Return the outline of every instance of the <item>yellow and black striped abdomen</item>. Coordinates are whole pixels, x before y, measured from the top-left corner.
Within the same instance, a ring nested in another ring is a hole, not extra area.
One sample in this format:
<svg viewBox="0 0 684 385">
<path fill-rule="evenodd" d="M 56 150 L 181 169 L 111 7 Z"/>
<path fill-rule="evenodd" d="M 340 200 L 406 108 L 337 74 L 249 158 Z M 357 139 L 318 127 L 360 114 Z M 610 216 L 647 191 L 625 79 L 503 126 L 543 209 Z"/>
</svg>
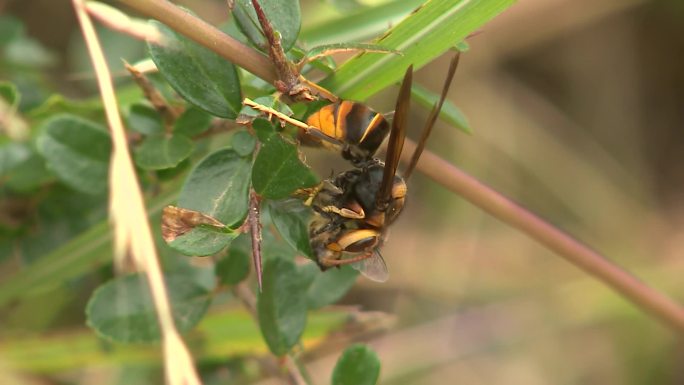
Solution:
<svg viewBox="0 0 684 385">
<path fill-rule="evenodd" d="M 390 127 L 383 115 L 372 110 L 363 104 L 350 101 L 341 101 L 323 107 L 311 115 L 307 120 L 308 125 L 315 127 L 327 136 L 335 139 L 340 142 L 344 143 L 343 156 L 348 159 L 361 161 L 369 159 L 376 151 L 389 131 Z"/>
</svg>

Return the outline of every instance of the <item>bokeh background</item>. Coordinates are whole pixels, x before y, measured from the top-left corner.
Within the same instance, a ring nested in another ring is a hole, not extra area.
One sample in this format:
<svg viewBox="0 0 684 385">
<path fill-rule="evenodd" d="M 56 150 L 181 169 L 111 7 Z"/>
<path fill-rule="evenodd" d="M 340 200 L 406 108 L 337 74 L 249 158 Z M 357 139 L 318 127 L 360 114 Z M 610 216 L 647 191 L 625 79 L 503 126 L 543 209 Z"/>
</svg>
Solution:
<svg viewBox="0 0 684 385">
<path fill-rule="evenodd" d="M 684 303 L 684 99 L 684 2 L 677 0 L 521 0 L 470 39 L 470 51 L 464 55 L 449 97 L 467 116 L 474 134 L 467 135 L 440 121 L 427 147 L 606 255 L 652 285 Z M 377 350 L 383 363 L 381 384 L 684 384 L 684 352 L 681 336 L 641 312 L 600 283 L 536 243 L 417 173 L 410 183 L 410 200 L 382 252 L 392 272 L 389 282 L 379 285 L 362 279 L 341 302 L 342 306 L 360 306 L 359 330 L 341 332 L 307 350 L 303 355 L 316 384 L 326 383 L 340 349 L 351 340 L 366 341 Z M 0 0 L 0 12 L 16 15 L 26 23 L 28 34 L 49 49 L 51 65 L 45 68 L 50 82 L 69 97 L 92 97 L 93 83 L 70 3 L 62 0 Z M 57 384 L 127 383 L 123 369 L 104 365 L 51 373 L 20 374 L 16 383 Z M 302 1 L 304 30 L 317 28 L 341 13 L 330 1 Z M 142 45 L 103 30 L 110 56 L 135 59 L 143 56 Z M 178 1 L 216 25 L 226 20 L 223 1 Z M 438 91 L 449 61 L 444 56 L 417 72 L 417 82 Z M 308 151 L 308 160 L 323 170 L 342 167 L 332 155 Z M 372 98 L 369 103 L 382 112 L 392 109 L 395 90 L 390 89 Z M 33 336 L 52 336 L 75 328 L 66 321 L 66 325 L 50 324 Z M 428 112 L 416 105 L 411 112 L 416 134 Z M 231 376 L 225 374 L 212 377 L 216 384 Z M 78 312 L 79 295 L 69 311 Z"/>
</svg>

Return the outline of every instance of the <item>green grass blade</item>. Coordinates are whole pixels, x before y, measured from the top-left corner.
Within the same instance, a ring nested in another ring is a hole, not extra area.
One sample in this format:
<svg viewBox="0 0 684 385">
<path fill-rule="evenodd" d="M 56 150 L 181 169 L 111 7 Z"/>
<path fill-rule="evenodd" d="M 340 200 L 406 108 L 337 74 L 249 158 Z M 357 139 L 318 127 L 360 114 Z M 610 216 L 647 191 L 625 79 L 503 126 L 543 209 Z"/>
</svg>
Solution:
<svg viewBox="0 0 684 385">
<path fill-rule="evenodd" d="M 462 131 L 468 134 L 472 134 L 472 130 L 465 116 L 461 111 L 461 110 L 448 100 L 445 100 L 439 115 L 443 120 Z M 431 110 L 438 101 L 440 95 L 432 92 L 417 84 L 413 84 L 411 91 L 412 100 L 429 110 Z"/>
<path fill-rule="evenodd" d="M 403 52 L 402 56 L 371 53 L 364 53 L 356 56 L 345 63 L 331 76 L 320 84 L 343 98 L 355 100 L 363 100 L 390 85 L 400 80 L 408 66 L 412 64 L 416 70 L 455 46 L 469 35 L 512 4 L 516 0 L 433 0 L 426 3 L 399 24 L 373 43 Z"/>
<path fill-rule="evenodd" d="M 371 8 L 365 8 L 336 19 L 305 27 L 300 34 L 299 40 L 309 47 L 319 45 L 336 43 L 357 42 L 372 38 L 380 34 L 386 30 L 388 25 L 393 25 L 400 21 L 413 10 L 422 4 L 424 0 L 396 0 Z"/>
</svg>

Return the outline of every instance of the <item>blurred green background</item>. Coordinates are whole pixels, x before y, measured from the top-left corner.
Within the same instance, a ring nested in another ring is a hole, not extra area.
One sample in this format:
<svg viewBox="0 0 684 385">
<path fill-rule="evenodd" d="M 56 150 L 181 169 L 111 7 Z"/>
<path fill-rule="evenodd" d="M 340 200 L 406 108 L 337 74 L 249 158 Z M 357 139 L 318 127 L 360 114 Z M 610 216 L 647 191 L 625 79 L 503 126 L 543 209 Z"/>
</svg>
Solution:
<svg viewBox="0 0 684 385">
<path fill-rule="evenodd" d="M 684 2 L 677 0 L 527 0 L 518 2 L 469 40 L 471 49 L 464 55 L 449 97 L 467 115 L 474 134 L 469 136 L 440 121 L 427 147 L 602 252 L 655 287 L 684 302 L 684 79 Z M 340 304 L 363 308 L 350 325 L 324 339 L 330 324 L 310 337 L 303 357 L 316 384 L 326 383 L 340 350 L 350 340 L 368 341 L 383 361 L 381 384 L 684 384 L 682 338 L 557 256 L 419 174 L 409 184 L 410 198 L 403 216 L 394 226 L 383 252 L 392 276 L 384 285 L 361 279 Z M 159 380 L 158 357 L 154 350 L 129 348 L 107 357 L 108 344 L 91 344 L 75 362 L 71 350 L 91 343 L 92 333 L 82 325 L 84 303 L 90 292 L 71 292 L 57 296 L 44 295 L 5 307 L 0 319 L 0 371 L 3 384 L 136 384 Z M 12 78 L 22 86 L 24 104 L 40 105 L 50 87 L 74 99 L 94 96 L 94 82 L 70 2 L 63 0 L 0 0 L 0 12 L 18 17 L 25 23 L 28 36 L 46 47 L 43 64 Z M 232 371 L 251 372 L 265 349 L 254 331 L 251 339 L 237 342 L 227 350 L 198 356 L 207 384 L 239 382 Z M 303 36 L 313 40 L 328 21 L 341 17 L 352 1 L 303 1 Z M 101 37 L 114 64 L 123 56 L 131 62 L 145 57 L 142 44 L 103 29 Z M 225 21 L 224 1 L 178 1 L 215 25 Z M 418 83 L 438 91 L 448 64 L 445 56 L 416 73 Z M 325 174 L 343 167 L 334 155 L 307 150 L 308 161 Z M 62 225 L 37 229 L 35 249 L 51 249 L 42 239 L 61 239 L 56 230 L 70 234 Z M 15 249 L 3 248 L 9 257 L 0 258 L 0 277 L 10 277 L 20 264 Z M 228 324 L 249 329 L 250 323 L 236 304 L 227 299 Z M 393 107 L 395 90 L 390 88 L 368 101 L 376 110 L 387 111 Z M 412 114 L 416 134 L 428 112 L 415 105 Z M 92 288 L 98 278 L 91 273 L 69 284 Z M 233 348 L 251 358 L 239 359 L 225 352 Z M 35 313 L 35 307 L 52 309 L 50 318 Z M 337 41 L 367 37 L 339 35 Z M 320 317 L 335 317 L 335 308 Z M 79 201 L 68 204 L 87 206 L 88 202 Z"/>
</svg>

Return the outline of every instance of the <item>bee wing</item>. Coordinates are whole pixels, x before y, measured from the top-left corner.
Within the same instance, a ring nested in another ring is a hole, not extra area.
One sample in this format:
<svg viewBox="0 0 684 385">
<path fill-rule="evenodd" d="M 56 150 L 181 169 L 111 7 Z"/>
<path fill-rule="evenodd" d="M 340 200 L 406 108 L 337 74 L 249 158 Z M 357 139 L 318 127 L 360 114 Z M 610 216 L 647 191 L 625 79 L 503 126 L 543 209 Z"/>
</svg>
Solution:
<svg viewBox="0 0 684 385">
<path fill-rule="evenodd" d="M 377 249 L 376 249 L 370 257 L 351 264 L 351 266 L 367 278 L 373 281 L 382 283 L 387 281 L 389 277 L 389 274 L 387 266 L 383 258 Z"/>
<path fill-rule="evenodd" d="M 406 134 L 406 126 L 410 103 L 410 96 L 412 81 L 413 66 L 409 66 L 405 74 L 397 100 L 388 143 L 384 170 L 381 185 L 376 197 L 376 203 L 379 207 L 385 204 L 389 201 L 394 180 L 403 147 Z"/>
</svg>

